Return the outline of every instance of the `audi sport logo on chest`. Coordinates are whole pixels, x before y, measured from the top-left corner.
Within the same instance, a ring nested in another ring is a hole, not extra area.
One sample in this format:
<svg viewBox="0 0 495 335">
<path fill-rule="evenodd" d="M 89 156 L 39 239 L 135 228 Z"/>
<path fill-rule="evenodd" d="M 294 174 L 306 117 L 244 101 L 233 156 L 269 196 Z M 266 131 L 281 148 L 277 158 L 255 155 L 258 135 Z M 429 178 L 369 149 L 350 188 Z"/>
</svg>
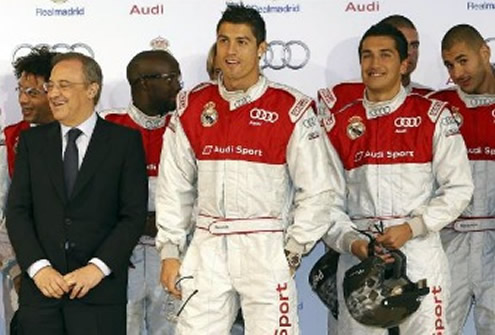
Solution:
<svg viewBox="0 0 495 335">
<path fill-rule="evenodd" d="M 396 128 L 396 133 L 400 133 L 407 132 L 407 128 L 416 128 L 420 126 L 422 122 L 422 120 L 421 116 L 413 116 L 411 117 L 398 117 L 394 120 L 394 124 L 397 129 Z"/>
<path fill-rule="evenodd" d="M 299 40 L 291 40 L 287 42 L 279 40 L 275 40 L 268 43 L 267 48 L 262 61 L 262 69 L 269 68 L 275 70 L 280 70 L 286 68 L 294 70 L 297 70 L 302 68 L 309 62 L 311 54 L 309 47 L 303 42 Z"/>
<path fill-rule="evenodd" d="M 278 113 L 264 110 L 259 108 L 255 108 L 250 111 L 250 120 L 249 124 L 255 126 L 261 126 L 263 122 L 264 123 L 275 123 L 279 118 L 279 117 Z"/>
</svg>

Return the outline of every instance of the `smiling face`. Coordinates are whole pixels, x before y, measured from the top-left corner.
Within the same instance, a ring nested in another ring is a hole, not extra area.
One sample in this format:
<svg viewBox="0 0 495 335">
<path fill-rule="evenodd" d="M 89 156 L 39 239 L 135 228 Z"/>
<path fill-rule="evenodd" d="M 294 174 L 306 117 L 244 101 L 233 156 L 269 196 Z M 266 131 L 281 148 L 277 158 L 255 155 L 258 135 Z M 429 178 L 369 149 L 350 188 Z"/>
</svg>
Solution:
<svg viewBox="0 0 495 335">
<path fill-rule="evenodd" d="M 484 44 L 480 47 L 471 46 L 464 42 L 454 43 L 451 48 L 442 51 L 442 58 L 452 80 L 456 84 L 466 93 L 471 94 L 480 94 L 489 93 L 490 82 L 494 80 L 490 64 L 490 49 Z"/>
<path fill-rule="evenodd" d="M 223 22 L 218 29 L 216 46 L 217 50 L 216 61 L 223 74 L 223 79 L 225 87 L 229 90 L 246 90 L 257 82 L 260 73 L 259 62 L 260 58 L 266 50 L 266 43 L 263 42 L 258 45 L 255 37 L 250 26 L 246 24 L 238 24 Z"/>
<path fill-rule="evenodd" d="M 18 99 L 21 109 L 23 120 L 30 123 L 41 124 L 47 123 L 53 121 L 53 116 L 48 101 L 47 96 L 43 88 L 43 85 L 45 81 L 43 77 L 29 73 L 23 72 L 18 81 Z"/>
<path fill-rule="evenodd" d="M 401 83 L 401 75 L 405 73 L 407 66 L 407 60 L 401 61 L 398 51 L 392 38 L 387 36 L 370 36 L 365 38 L 362 44 L 360 64 L 361 62 L 361 71 L 362 79 L 366 87 L 367 96 L 370 101 L 383 101 L 390 100 L 399 92 Z"/>
<path fill-rule="evenodd" d="M 76 126 L 85 121 L 94 112 L 94 99 L 98 90 L 98 84 L 88 82 L 84 75 L 81 61 L 74 59 L 60 61 L 54 67 L 51 73 L 50 80 L 47 84 L 48 91 L 47 93 L 50 105 L 55 119 L 67 126 Z"/>
</svg>

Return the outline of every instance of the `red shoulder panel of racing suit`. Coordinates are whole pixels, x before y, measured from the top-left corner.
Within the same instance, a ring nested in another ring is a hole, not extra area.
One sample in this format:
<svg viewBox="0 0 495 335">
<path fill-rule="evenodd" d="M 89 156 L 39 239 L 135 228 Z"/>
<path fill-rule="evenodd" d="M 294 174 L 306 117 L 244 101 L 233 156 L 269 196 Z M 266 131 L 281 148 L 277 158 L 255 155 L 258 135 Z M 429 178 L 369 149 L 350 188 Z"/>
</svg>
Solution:
<svg viewBox="0 0 495 335">
<path fill-rule="evenodd" d="M 25 121 L 21 121 L 15 124 L 10 125 L 4 129 L 5 141 L 6 146 L 7 150 L 7 155 L 8 169 L 10 178 L 12 178 L 14 170 L 15 160 L 20 133 L 22 131 L 30 128 L 30 123 Z"/>
<path fill-rule="evenodd" d="M 159 164 L 163 141 L 163 135 L 170 118 L 170 114 L 167 115 L 164 127 L 162 127 L 155 129 L 146 129 L 138 124 L 127 114 L 109 114 L 104 118 L 107 120 L 122 125 L 138 130 L 141 134 L 145 152 L 147 164 L 147 172 L 149 177 L 156 177 L 158 173 Z"/>
<path fill-rule="evenodd" d="M 395 111 L 389 114 L 367 120 L 366 112 L 360 100 L 335 114 L 335 125 L 328 134 L 330 140 L 341 157 L 345 169 L 350 170 L 365 165 L 420 163 L 431 162 L 433 155 L 433 145 L 432 141 L 435 125 L 427 114 L 431 105 L 431 101 L 418 95 L 407 96 L 404 103 Z M 363 129 L 361 136 L 353 139 L 348 130 L 354 126 Z"/>
<path fill-rule="evenodd" d="M 216 85 L 211 85 L 197 91 L 191 92 L 188 106 L 180 118 L 182 126 L 189 140 L 198 160 L 233 160 L 257 162 L 271 164 L 285 164 L 287 145 L 293 130 L 294 126 L 290 119 L 288 112 L 295 103 L 295 99 L 287 92 L 269 86 L 264 94 L 258 99 L 230 111 L 229 103 L 222 98 Z M 208 108 L 215 109 L 218 117 L 216 123 L 210 126 L 203 126 L 201 116 Z"/>
<path fill-rule="evenodd" d="M 460 130 L 467 147 L 469 160 L 473 161 L 484 160 L 492 161 L 495 160 L 495 104 L 478 106 L 469 108 L 459 96 L 457 90 L 444 90 L 432 94 L 430 98 L 448 102 L 448 106 L 453 114 L 453 122 L 458 122 Z"/>
<path fill-rule="evenodd" d="M 334 113 L 340 110 L 349 104 L 359 99 L 363 99 L 365 89 L 365 85 L 360 82 L 347 82 L 335 85 L 334 87 L 322 90 L 321 91 L 327 90 L 328 95 L 331 101 L 333 98 L 333 105 L 330 109 L 331 112 Z M 319 92 L 320 95 L 326 92 Z"/>
<path fill-rule="evenodd" d="M 326 95 L 328 103 L 329 102 L 334 104 L 330 109 L 331 112 L 334 113 L 338 111 L 357 100 L 363 99 L 364 95 L 365 87 L 364 83 L 360 82 L 345 82 L 335 85 L 334 87 L 325 89 L 318 91 L 319 99 L 324 98 L 320 95 Z M 428 88 L 416 87 L 412 87 L 411 92 L 417 94 L 424 96 L 427 94 L 432 92 L 432 90 Z"/>
</svg>

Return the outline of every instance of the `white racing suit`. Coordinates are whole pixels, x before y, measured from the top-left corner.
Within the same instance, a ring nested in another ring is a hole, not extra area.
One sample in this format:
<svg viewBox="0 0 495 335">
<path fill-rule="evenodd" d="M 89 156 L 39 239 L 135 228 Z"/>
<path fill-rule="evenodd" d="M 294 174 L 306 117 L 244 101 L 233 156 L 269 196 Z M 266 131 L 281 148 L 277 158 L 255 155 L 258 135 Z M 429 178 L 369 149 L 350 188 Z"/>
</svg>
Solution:
<svg viewBox="0 0 495 335">
<path fill-rule="evenodd" d="M 388 330 L 361 325 L 350 316 L 343 299 L 342 284 L 345 271 L 360 261 L 349 252 L 349 245 L 341 240 L 345 230 L 338 232 L 344 227 L 349 230 L 355 227 L 361 230 L 376 231 L 372 226 L 382 220 L 385 227 L 409 222 L 414 236 L 400 249 L 407 256 L 407 274 L 413 282 L 426 278 L 431 292 L 424 298 L 419 309 L 400 325 L 401 334 L 413 335 L 450 334 L 444 311 L 448 305 L 450 280 L 447 261 L 438 232 L 446 225 L 456 219 L 469 202 L 473 188 L 465 145 L 456 124 L 446 122 L 452 117 L 444 103 L 432 101 L 415 94 L 408 95 L 402 87 L 397 96 L 387 102 L 373 103 L 366 100 L 359 100 L 331 116 L 328 129 L 331 148 L 339 157 L 339 173 L 346 187 L 337 191 L 337 199 L 331 219 L 348 225 L 335 225 L 324 238 L 327 244 L 341 253 L 337 276 L 339 285 L 339 317 L 338 324 L 339 334 L 354 335 L 386 335 Z"/>
<path fill-rule="evenodd" d="M 318 90 L 318 116 L 323 127 L 329 127 L 329 122 L 331 122 L 330 115 L 337 112 L 348 105 L 364 97 L 365 87 L 364 83 L 360 79 L 358 80 L 344 81 L 331 87 Z M 407 94 L 412 93 L 423 95 L 425 95 L 433 91 L 429 88 L 415 82 L 411 82 L 405 89 Z M 338 333 L 337 321 L 333 315 L 329 312 L 328 317 L 328 335 L 337 335 Z"/>
<path fill-rule="evenodd" d="M 299 335 L 296 288 L 284 252 L 284 248 L 296 253 L 306 253 L 329 228 L 330 205 L 333 200 L 331 185 L 332 166 L 329 161 L 325 138 L 314 113 L 312 100 L 290 88 L 270 82 L 262 75 L 258 82 L 245 92 L 228 92 L 221 84 L 205 83 L 189 92 L 181 92 L 178 97 L 178 109 L 166 130 L 157 188 L 157 223 L 159 227 L 157 243 L 163 258 L 177 258 L 184 250 L 187 232 L 196 229 L 180 270 L 180 285 L 185 306 L 179 318 L 177 331 L 179 335 L 225 335 L 229 333 L 240 303 L 245 321 L 245 333 L 249 335 Z M 191 210 L 197 196 L 199 213 L 195 228 L 191 223 Z M 293 224 L 288 226 L 287 212 L 293 202 Z"/>
<path fill-rule="evenodd" d="M 447 318 L 451 326 L 451 334 L 460 335 L 472 306 L 477 335 L 495 335 L 495 95 L 467 95 L 459 89 L 451 88 L 434 93 L 431 97 L 448 102 L 454 117 L 453 121 L 458 122 L 467 147 L 475 188 L 472 201 L 457 221 L 442 229 L 441 236 L 449 261 L 452 278 L 452 286 L 451 303 L 447 313 Z"/>
<path fill-rule="evenodd" d="M 146 233 L 146 228 L 145 233 L 140 239 L 133 251 L 130 262 L 128 285 L 127 320 L 127 334 L 152 335 L 174 335 L 175 324 L 168 320 L 166 316 L 168 312 L 175 313 L 164 309 L 170 308 L 166 302 L 168 297 L 160 282 L 161 258 L 155 246 L 155 238 Z M 163 140 L 163 135 L 171 115 L 161 116 L 148 116 L 131 103 L 127 108 L 101 111 L 100 115 L 107 120 L 140 131 L 146 155 L 149 191 L 148 204 L 148 220 L 153 221 L 155 210 L 155 192 L 158 169 Z"/>
</svg>

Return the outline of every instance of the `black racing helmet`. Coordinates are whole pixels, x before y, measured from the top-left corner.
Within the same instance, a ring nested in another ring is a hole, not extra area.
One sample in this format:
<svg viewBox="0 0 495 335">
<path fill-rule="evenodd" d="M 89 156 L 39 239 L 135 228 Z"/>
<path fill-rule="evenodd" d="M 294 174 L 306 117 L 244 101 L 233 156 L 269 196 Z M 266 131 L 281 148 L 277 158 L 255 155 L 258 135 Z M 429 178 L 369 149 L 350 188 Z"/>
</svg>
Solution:
<svg viewBox="0 0 495 335">
<path fill-rule="evenodd" d="M 345 303 L 352 317 L 357 321 L 365 325 L 386 328 L 396 327 L 419 308 L 422 297 L 428 294 L 429 290 L 425 278 L 414 284 L 406 275 L 406 257 L 400 250 L 393 250 L 389 252 L 396 261 L 390 264 L 385 263 L 380 257 L 373 255 L 346 271 L 343 286 Z"/>
<path fill-rule="evenodd" d="M 338 302 L 336 277 L 339 258 L 340 254 L 332 249 L 329 249 L 314 265 L 309 274 L 309 284 L 320 299 L 331 312 L 335 319 L 338 319 L 339 307 Z"/>
</svg>

